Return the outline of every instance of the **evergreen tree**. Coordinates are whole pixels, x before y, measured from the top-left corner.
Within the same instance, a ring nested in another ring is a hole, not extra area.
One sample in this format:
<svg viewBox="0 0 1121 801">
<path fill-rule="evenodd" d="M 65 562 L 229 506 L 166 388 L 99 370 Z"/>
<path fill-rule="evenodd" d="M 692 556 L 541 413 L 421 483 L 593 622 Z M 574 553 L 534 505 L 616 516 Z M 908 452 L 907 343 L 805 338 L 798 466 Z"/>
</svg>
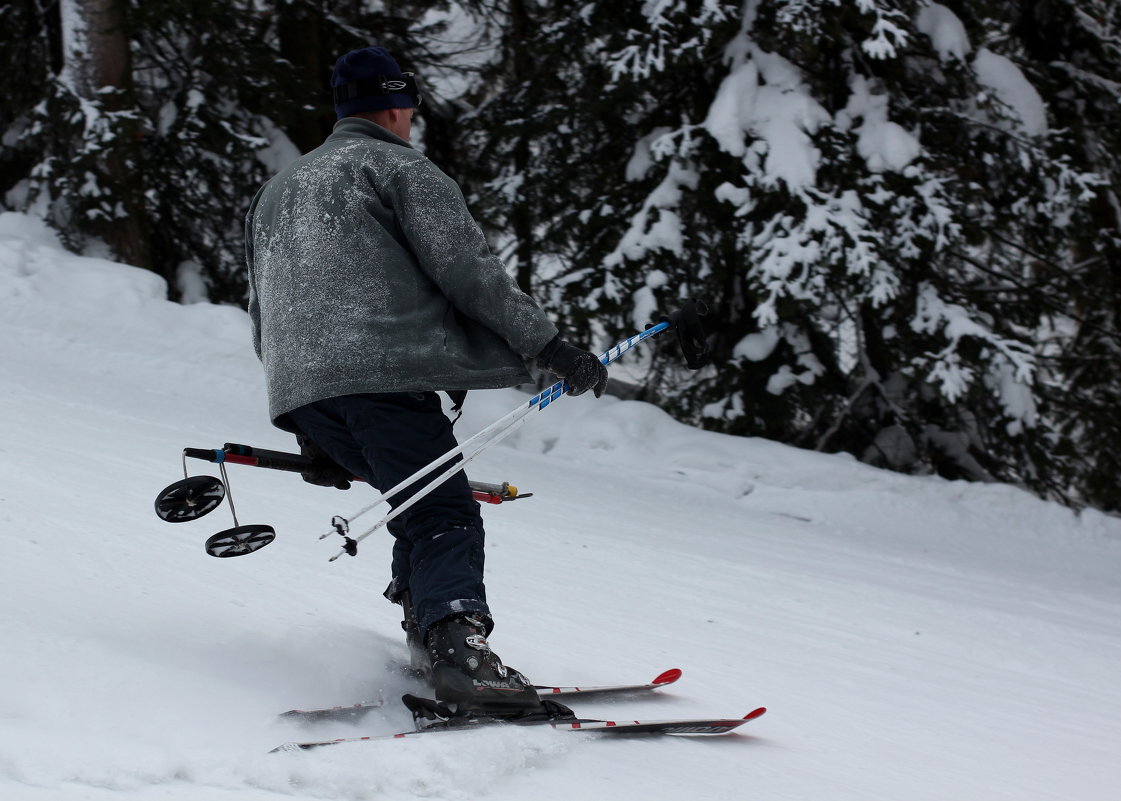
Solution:
<svg viewBox="0 0 1121 801">
<path fill-rule="evenodd" d="M 479 107 L 480 160 L 502 174 L 485 199 L 495 219 L 507 221 L 531 208 L 538 277 L 550 291 L 549 301 L 583 337 L 605 342 L 644 324 L 650 313 L 697 294 L 714 305 L 714 366 L 698 376 L 683 376 L 664 355 L 652 362 L 644 391 L 688 420 L 733 433 L 760 435 L 824 450 L 847 450 L 869 461 L 907 470 L 936 470 L 947 476 L 1020 482 L 1054 497 L 1115 507 L 1116 470 L 1103 471 L 1121 443 L 1107 405 L 1117 395 L 1116 372 L 1089 368 L 1116 364 L 1116 197 L 1116 127 L 1117 13 L 1104 3 L 971 4 L 956 8 L 911 0 L 748 0 L 743 6 L 668 0 L 659 3 L 535 7 L 532 70 L 503 74 L 501 97 Z"/>
<path fill-rule="evenodd" d="M 97 235 L 122 257 L 143 267 L 152 264 L 144 216 L 144 188 L 135 178 L 140 160 L 139 139 L 140 114 L 136 107 L 130 50 L 124 30 L 126 9 L 120 0 L 66 0 L 52 7 L 36 4 L 19 9 L 8 6 L 4 13 L 13 19 L 13 28 L 29 38 L 16 48 L 17 61 L 11 78 L 13 104 L 5 114 L 5 140 L 12 157 L 5 158 L 5 187 L 24 203 L 40 201 L 46 215 L 53 221 L 78 220 L 85 231 Z M 38 151 L 45 154 L 28 173 L 26 157 Z M 47 64 L 57 70 L 51 79 L 43 69 Z"/>
<path fill-rule="evenodd" d="M 38 154 L 29 144 L 27 133 L 30 122 L 29 111 L 47 97 L 50 90 L 50 76 L 60 73 L 64 67 L 59 16 L 56 3 L 45 0 L 32 0 L 25 3 L 7 3 L 0 6 L 0 29 L 3 33 L 2 45 L 5 58 L 3 78 L 4 103 L 0 104 L 0 134 L 3 138 L 0 148 L 0 195 L 6 208 L 22 207 L 26 204 L 28 165 L 38 163 Z"/>
<path fill-rule="evenodd" d="M 156 270 L 168 280 L 171 297 L 243 303 L 245 298 L 243 218 L 255 190 L 286 160 L 321 143 L 334 122 L 329 83 L 333 62 L 342 52 L 377 42 L 406 54 L 428 52 L 419 42 L 435 30 L 416 21 L 432 3 L 372 7 L 364 1 L 285 0 L 272 4 L 184 0 L 155 4 L 129 0 L 83 0 L 77 5 L 111 9 L 116 15 L 106 23 L 85 24 L 67 5 L 4 6 L 5 31 L 25 34 L 15 48 L 17 69 L 0 79 L 11 102 L 4 111 L 5 150 L 0 165 L 6 207 L 37 212 L 55 224 L 69 246 L 81 250 L 104 242 L 117 259 Z M 102 33 L 124 58 L 112 79 L 92 61 L 91 31 Z"/>
<path fill-rule="evenodd" d="M 647 349 L 639 396 L 661 403 L 683 419 L 715 429 L 855 455 L 897 469 L 1018 483 L 1071 503 L 1119 509 L 1121 314 L 1121 12 L 1111 0 L 932 1 L 916 0 L 659 0 L 613 3 L 465 0 L 458 2 L 280 0 L 276 3 L 110 0 L 32 1 L 0 7 L 0 29 L 10 68 L 0 78 L 7 102 L 0 110 L 0 185 L 4 206 L 46 216 L 74 249 L 106 244 L 117 256 L 165 274 L 174 297 L 243 301 L 242 215 L 257 187 L 287 158 L 318 145 L 334 123 L 328 83 L 334 58 L 353 47 L 383 43 L 420 76 L 425 102 L 414 137 L 425 152 L 461 183 L 523 287 L 545 302 L 573 340 L 597 348 L 641 327 L 656 313 L 697 295 L 711 303 L 713 366 L 686 375 L 668 342 Z"/>
<path fill-rule="evenodd" d="M 1057 421 L 1057 433 L 1034 443 L 1038 462 L 1059 461 L 1064 467 L 1053 477 L 1055 493 L 1069 492 L 1101 508 L 1119 510 L 1118 477 L 1121 473 L 1121 427 L 1116 410 L 1121 393 L 1121 144 L 1121 8 L 1116 3 L 1043 0 L 1011 6 L 1002 20 L 1006 30 L 1022 44 L 1030 78 L 1047 99 L 1051 120 L 1062 132 L 1060 143 L 1063 155 L 1081 168 L 1102 177 L 1102 182 L 1085 205 L 1076 209 L 1069 223 L 1070 259 L 1056 260 L 1040 249 L 1024 254 L 1031 260 L 1051 325 L 1046 348 L 1041 348 L 1041 395 L 1051 417 Z"/>
</svg>

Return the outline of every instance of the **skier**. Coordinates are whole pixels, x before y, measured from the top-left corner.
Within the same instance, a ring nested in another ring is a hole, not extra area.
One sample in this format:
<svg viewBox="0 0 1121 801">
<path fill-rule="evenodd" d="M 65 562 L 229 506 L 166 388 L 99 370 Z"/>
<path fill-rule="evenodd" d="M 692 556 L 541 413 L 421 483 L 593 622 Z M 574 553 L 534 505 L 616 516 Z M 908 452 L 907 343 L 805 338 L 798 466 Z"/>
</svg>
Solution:
<svg viewBox="0 0 1121 801">
<path fill-rule="evenodd" d="M 446 391 L 461 402 L 466 390 L 507 387 L 530 381 L 528 359 L 567 381 L 573 395 L 605 392 L 607 371 L 594 354 L 565 342 L 536 302 L 520 290 L 490 250 L 456 183 L 410 145 L 412 118 L 421 100 L 415 81 L 382 47 L 365 47 L 339 57 L 332 76 L 337 122 L 323 145 L 290 163 L 259 190 L 245 219 L 250 311 L 255 349 L 264 366 L 271 418 L 276 426 L 296 434 L 304 451 L 327 468 L 304 476 L 308 481 L 343 487 L 356 475 L 384 492 L 457 444 L 436 391 Z M 385 597 L 403 606 L 405 634 L 416 665 L 430 674 L 437 699 L 467 712 L 518 715 L 540 711 L 538 695 L 525 675 L 505 666 L 486 642 L 493 625 L 483 583 L 484 529 L 465 475 L 461 471 L 389 525 L 393 537 L 392 578 Z M 389 499 L 394 506 L 409 495 Z"/>
</svg>

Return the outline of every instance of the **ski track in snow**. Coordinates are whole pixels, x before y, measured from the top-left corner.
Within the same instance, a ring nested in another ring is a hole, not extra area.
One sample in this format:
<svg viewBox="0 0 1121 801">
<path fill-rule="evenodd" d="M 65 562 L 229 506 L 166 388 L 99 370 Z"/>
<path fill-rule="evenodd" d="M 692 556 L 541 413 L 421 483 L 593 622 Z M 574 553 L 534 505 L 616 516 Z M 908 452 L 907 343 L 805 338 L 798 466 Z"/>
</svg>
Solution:
<svg viewBox="0 0 1121 801">
<path fill-rule="evenodd" d="M 291 451 L 293 440 L 270 426 L 245 314 L 236 308 L 166 303 L 159 278 L 136 269 L 65 253 L 37 220 L 0 214 L 0 523 L 5 551 L 0 562 L 0 798 L 21 801 L 88 799 L 562 799 L 932 799 L 1112 801 L 1120 784 L 1121 522 L 1091 511 L 1080 516 L 1011 488 L 896 475 L 833 456 L 694 430 L 641 403 L 566 397 L 471 465 L 473 478 L 512 482 L 535 498 L 486 509 L 489 595 L 499 626 L 491 640 L 505 659 L 541 683 L 588 684 L 648 680 L 667 667 L 681 667 L 685 676 L 660 697 L 575 704 L 582 715 L 623 719 L 742 714 L 766 704 L 768 714 L 724 738 L 601 740 L 546 730 L 499 730 L 272 755 L 267 749 L 289 740 L 385 733 L 410 728 L 406 710 L 392 702 L 358 724 L 334 723 L 303 729 L 274 718 L 284 709 L 354 702 L 416 689 L 385 665 L 406 655 L 395 609 L 379 596 L 388 580 L 388 539 L 375 535 L 361 544 L 359 558 L 327 563 L 339 543 L 316 540 L 334 513 L 350 514 L 370 496 L 365 486 L 344 493 L 306 485 L 293 475 L 230 466 L 239 521 L 276 525 L 278 541 L 253 556 L 217 561 L 202 551 L 205 537 L 232 524 L 228 503 L 200 521 L 169 526 L 151 511 L 157 491 L 182 476 L 180 449 L 234 441 Z M 472 393 L 457 432 L 465 437 L 516 406 L 525 396 L 509 391 Z M 216 473 L 214 466 L 191 460 L 191 473 Z"/>
</svg>

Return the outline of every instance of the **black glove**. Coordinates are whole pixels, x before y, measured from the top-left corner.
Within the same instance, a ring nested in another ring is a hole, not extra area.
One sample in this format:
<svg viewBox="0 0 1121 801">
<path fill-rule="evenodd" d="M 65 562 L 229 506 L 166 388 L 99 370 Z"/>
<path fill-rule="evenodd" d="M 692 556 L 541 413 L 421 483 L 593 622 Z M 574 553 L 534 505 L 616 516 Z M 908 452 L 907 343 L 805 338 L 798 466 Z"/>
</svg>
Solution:
<svg viewBox="0 0 1121 801">
<path fill-rule="evenodd" d="M 595 355 L 590 352 L 576 347 L 562 340 L 558 333 L 537 356 L 537 364 L 566 381 L 570 388 L 567 394 L 575 396 L 592 389 L 596 398 L 602 397 L 608 382 L 608 374 L 606 368 Z"/>
<path fill-rule="evenodd" d="M 297 434 L 296 438 L 302 455 L 311 459 L 313 463 L 307 470 L 301 472 L 302 480 L 315 485 L 329 487 L 334 487 L 341 490 L 349 489 L 353 478 L 352 474 L 340 466 L 334 461 L 306 435 Z"/>
</svg>

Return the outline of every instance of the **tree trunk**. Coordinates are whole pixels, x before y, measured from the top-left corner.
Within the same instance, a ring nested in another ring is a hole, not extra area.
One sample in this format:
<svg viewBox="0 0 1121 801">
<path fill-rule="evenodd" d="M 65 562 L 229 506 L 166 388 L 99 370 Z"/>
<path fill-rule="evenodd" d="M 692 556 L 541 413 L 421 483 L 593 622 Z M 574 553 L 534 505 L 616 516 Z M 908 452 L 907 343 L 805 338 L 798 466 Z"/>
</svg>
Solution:
<svg viewBox="0 0 1121 801">
<path fill-rule="evenodd" d="M 534 245 L 534 223 L 531 203 L 524 197 L 512 209 L 511 222 L 516 244 L 517 269 L 516 278 L 519 287 L 528 294 L 532 294 L 535 250 Z M 512 83 L 532 80 L 533 60 L 529 48 L 530 24 L 529 13 L 524 0 L 511 0 L 509 7 L 511 30 L 510 45 L 513 57 L 514 75 Z M 515 148 L 514 157 L 516 172 L 523 177 L 529 168 L 531 156 L 529 141 L 525 135 L 521 134 Z M 523 183 L 522 193 L 530 190 Z"/>
<path fill-rule="evenodd" d="M 323 97 L 330 97 L 329 75 L 331 66 L 340 53 L 326 52 L 323 40 L 323 16 L 321 10 L 308 3 L 283 3 L 277 5 L 277 29 L 280 55 L 292 64 L 305 76 L 309 85 Z M 335 121 L 334 114 L 329 111 L 318 115 L 302 109 L 303 103 L 294 103 L 283 125 L 286 134 L 303 154 L 319 146 L 330 132 Z M 278 110 L 269 110 L 274 116 Z M 308 103 L 317 98 L 307 98 Z"/>
<path fill-rule="evenodd" d="M 129 41 L 125 27 L 126 0 L 60 0 L 60 8 L 66 71 L 76 92 L 105 113 L 119 113 L 135 108 Z M 119 200 L 124 211 L 99 222 L 96 233 L 104 239 L 119 260 L 140 267 L 153 269 L 144 203 L 144 186 L 141 159 L 139 119 L 121 121 L 118 134 L 105 149 L 102 165 L 102 175 L 113 197 Z"/>
</svg>

